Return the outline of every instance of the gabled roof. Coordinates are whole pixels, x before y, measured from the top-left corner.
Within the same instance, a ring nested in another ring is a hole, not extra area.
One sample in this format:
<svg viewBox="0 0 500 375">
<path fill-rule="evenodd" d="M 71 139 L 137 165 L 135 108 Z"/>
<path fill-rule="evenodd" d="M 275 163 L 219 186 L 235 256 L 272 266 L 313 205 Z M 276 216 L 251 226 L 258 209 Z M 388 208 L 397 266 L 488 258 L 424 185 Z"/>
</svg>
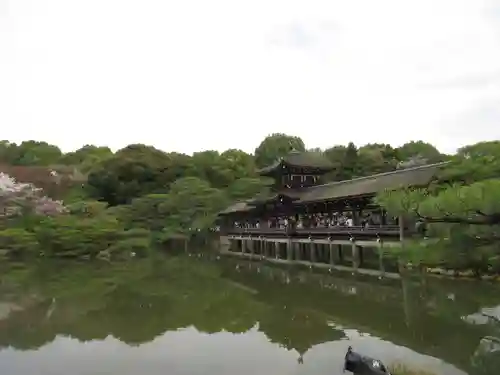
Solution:
<svg viewBox="0 0 500 375">
<path fill-rule="evenodd" d="M 274 172 L 283 168 L 283 166 L 301 168 L 306 168 L 317 169 L 323 172 L 327 172 L 333 170 L 334 168 L 333 164 L 321 153 L 317 152 L 300 152 L 293 149 L 289 154 L 281 158 L 271 165 L 258 170 L 258 173 L 262 175 L 269 175 L 274 173 Z"/>
<path fill-rule="evenodd" d="M 398 170 L 355 179 L 336 182 L 311 187 L 307 189 L 301 197 L 300 202 L 305 202 L 322 201 L 332 199 L 339 199 L 356 196 L 369 195 L 373 195 L 388 190 L 394 190 L 403 187 L 415 186 L 416 187 L 429 185 L 436 173 L 442 166 L 448 162 L 439 163 Z"/>
</svg>

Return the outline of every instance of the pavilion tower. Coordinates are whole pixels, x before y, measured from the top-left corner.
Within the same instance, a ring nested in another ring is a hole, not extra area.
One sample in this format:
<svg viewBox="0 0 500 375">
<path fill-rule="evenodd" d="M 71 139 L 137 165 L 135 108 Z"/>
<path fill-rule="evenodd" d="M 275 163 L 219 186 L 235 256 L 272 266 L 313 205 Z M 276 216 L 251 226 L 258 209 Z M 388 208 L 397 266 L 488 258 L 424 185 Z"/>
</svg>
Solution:
<svg viewBox="0 0 500 375">
<path fill-rule="evenodd" d="M 275 183 L 273 188 L 277 191 L 282 191 L 288 189 L 299 189 L 306 188 L 320 184 L 320 177 L 334 169 L 331 162 L 325 156 L 320 153 L 314 152 L 300 152 L 293 149 L 290 153 L 283 157 L 279 158 L 276 162 L 271 165 L 261 169 L 257 172 L 262 176 L 266 176 L 274 179 Z"/>
</svg>

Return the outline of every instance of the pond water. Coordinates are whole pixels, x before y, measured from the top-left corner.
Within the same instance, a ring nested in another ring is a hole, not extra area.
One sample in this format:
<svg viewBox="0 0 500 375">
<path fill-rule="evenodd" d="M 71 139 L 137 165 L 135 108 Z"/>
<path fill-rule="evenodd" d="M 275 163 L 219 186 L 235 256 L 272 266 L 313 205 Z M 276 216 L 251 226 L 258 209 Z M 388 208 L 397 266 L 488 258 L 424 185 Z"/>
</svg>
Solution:
<svg viewBox="0 0 500 375">
<path fill-rule="evenodd" d="M 490 348 L 483 362 L 477 361 L 481 340 L 488 336 L 500 337 L 500 290 L 496 285 L 478 282 L 412 278 L 401 281 L 385 281 L 371 278 L 363 279 L 348 275 L 317 274 L 307 270 L 273 268 L 257 263 L 192 256 L 138 261 L 112 265 L 97 263 L 58 263 L 32 265 L 2 264 L 0 291 L 0 375 L 77 375 L 102 374 L 117 375 L 148 374 L 190 375 L 263 374 L 341 374 L 345 350 L 350 344 L 356 350 L 389 363 L 400 362 L 446 375 L 463 374 L 494 374 L 491 364 L 500 354 Z"/>
</svg>

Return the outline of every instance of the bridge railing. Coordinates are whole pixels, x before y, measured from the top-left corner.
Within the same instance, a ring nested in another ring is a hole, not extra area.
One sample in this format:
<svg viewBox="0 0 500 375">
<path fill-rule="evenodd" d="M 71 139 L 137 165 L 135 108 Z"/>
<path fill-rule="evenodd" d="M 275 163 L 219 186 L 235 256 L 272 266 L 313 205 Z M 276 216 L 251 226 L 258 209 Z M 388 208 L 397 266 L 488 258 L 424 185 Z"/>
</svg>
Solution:
<svg viewBox="0 0 500 375">
<path fill-rule="evenodd" d="M 229 228 L 224 231 L 225 233 L 233 235 L 269 236 L 284 236 L 292 234 L 295 236 L 313 236 L 317 237 L 340 236 L 345 236 L 354 235 L 366 237 L 391 236 L 392 237 L 399 235 L 399 227 L 396 225 L 385 225 L 387 226 L 369 227 L 356 226 L 346 227 L 339 226 L 327 227 L 306 228 L 296 229 L 292 233 L 288 230 L 284 228 Z"/>
</svg>

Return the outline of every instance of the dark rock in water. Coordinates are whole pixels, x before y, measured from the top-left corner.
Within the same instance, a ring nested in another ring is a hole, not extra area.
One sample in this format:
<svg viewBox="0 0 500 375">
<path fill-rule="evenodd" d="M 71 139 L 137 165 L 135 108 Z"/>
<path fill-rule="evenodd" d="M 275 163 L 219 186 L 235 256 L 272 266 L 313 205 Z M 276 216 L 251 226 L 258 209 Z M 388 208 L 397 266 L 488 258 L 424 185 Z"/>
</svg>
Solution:
<svg viewBox="0 0 500 375">
<path fill-rule="evenodd" d="M 389 371 L 381 361 L 367 356 L 365 356 L 353 351 L 350 345 L 345 356 L 344 367 L 344 371 L 349 371 L 356 375 L 381 375 L 386 374 L 390 375 Z"/>
</svg>

